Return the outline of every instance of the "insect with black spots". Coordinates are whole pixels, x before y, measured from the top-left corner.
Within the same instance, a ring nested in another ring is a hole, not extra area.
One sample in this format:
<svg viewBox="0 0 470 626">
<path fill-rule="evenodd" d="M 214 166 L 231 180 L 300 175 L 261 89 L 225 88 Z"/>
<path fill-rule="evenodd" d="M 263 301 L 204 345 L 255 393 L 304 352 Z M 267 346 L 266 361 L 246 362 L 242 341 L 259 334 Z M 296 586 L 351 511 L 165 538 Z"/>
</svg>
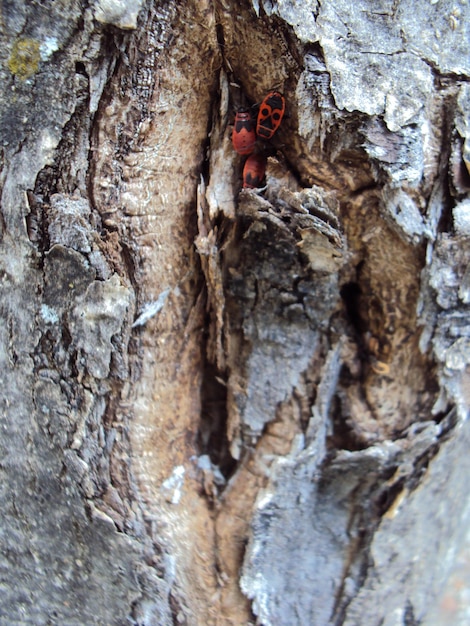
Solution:
<svg viewBox="0 0 470 626">
<path fill-rule="evenodd" d="M 237 112 L 235 116 L 234 126 L 232 134 L 232 144 L 235 151 L 241 155 L 248 155 L 253 152 L 256 140 L 255 124 L 248 109 L 242 107 Z"/>
<path fill-rule="evenodd" d="M 259 154 L 253 154 L 248 157 L 245 163 L 243 171 L 243 188 L 255 189 L 262 186 L 266 168 L 266 156 Z"/>
<path fill-rule="evenodd" d="M 259 109 L 256 127 L 256 133 L 260 138 L 270 140 L 278 129 L 280 125 L 285 112 L 285 99 L 282 94 L 276 91 L 272 91 L 266 95 L 261 104 Z"/>
</svg>

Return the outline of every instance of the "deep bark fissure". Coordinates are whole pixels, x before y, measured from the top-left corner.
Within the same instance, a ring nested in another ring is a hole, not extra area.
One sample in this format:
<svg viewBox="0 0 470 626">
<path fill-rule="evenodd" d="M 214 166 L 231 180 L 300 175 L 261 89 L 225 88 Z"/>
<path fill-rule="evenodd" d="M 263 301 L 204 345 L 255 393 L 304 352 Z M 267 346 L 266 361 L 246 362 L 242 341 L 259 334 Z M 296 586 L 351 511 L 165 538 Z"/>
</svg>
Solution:
<svg viewBox="0 0 470 626">
<path fill-rule="evenodd" d="M 227 395 L 226 382 L 223 378 L 223 373 L 219 372 L 214 366 L 206 362 L 201 387 L 201 421 L 198 436 L 199 448 L 201 453 L 209 456 L 213 465 L 218 467 L 227 481 L 236 469 L 236 463 L 229 451 L 229 443 L 227 437 Z M 212 498 L 214 494 L 208 494 Z"/>
<path fill-rule="evenodd" d="M 373 293 L 380 284 L 376 280 L 388 266 L 389 261 L 385 259 L 376 267 L 362 250 L 363 246 L 360 242 L 354 253 L 359 254 L 356 275 L 344 271 L 338 287 L 338 296 L 342 297 L 343 305 L 332 314 L 338 320 L 338 315 L 345 314 L 346 324 L 352 326 L 352 333 L 346 331 L 356 346 L 359 365 L 352 368 L 358 370 L 351 377 L 351 385 L 358 387 L 358 396 L 376 423 L 380 424 L 384 420 L 376 412 L 377 401 L 369 397 L 368 388 L 372 372 L 386 380 L 389 369 L 388 362 L 399 345 L 391 346 L 392 338 L 397 331 L 394 308 L 387 305 L 397 296 L 387 294 L 386 289 Z M 337 188 L 340 180 L 353 181 L 360 168 L 369 173 L 372 169 L 372 162 L 362 150 L 351 149 L 348 144 L 338 147 L 338 141 L 331 132 L 325 146 L 334 156 L 335 168 L 331 169 L 325 157 L 324 166 L 320 168 L 320 184 L 328 188 Z M 339 419 L 336 423 L 330 443 L 334 449 L 362 450 L 368 448 L 372 443 L 388 436 L 396 437 L 412 423 L 414 413 L 426 413 L 426 409 L 434 401 L 432 397 L 421 407 L 409 405 L 404 425 L 399 425 L 368 440 L 363 438 L 360 431 L 354 425 L 348 424 L 344 417 L 344 407 L 339 405 Z M 236 311 L 234 293 L 239 300 L 244 288 L 241 282 L 232 295 L 230 282 L 225 285 L 226 312 L 225 317 L 226 331 L 233 339 L 234 333 L 240 333 L 241 321 L 256 317 L 258 309 L 262 309 L 266 287 L 261 287 L 262 279 L 249 280 L 250 284 L 244 297 L 244 315 Z M 263 256 L 263 245 L 253 239 L 252 248 L 257 250 L 257 258 L 249 259 L 250 245 L 245 245 L 241 236 L 236 240 L 238 245 L 245 246 L 245 251 L 229 258 L 228 265 L 241 276 L 255 275 L 261 270 L 259 263 Z M 368 173 L 363 182 L 349 191 L 341 190 L 341 200 L 344 207 L 360 207 L 362 197 L 375 197 L 375 204 L 384 184 L 378 181 L 372 184 Z M 289 141 L 287 146 L 274 148 L 272 154 L 293 170 L 298 181 L 310 179 L 295 165 L 298 155 L 294 153 L 285 160 L 283 151 L 290 152 Z M 244 435 L 241 430 L 242 448 L 247 449 L 264 439 L 269 431 L 270 424 L 276 424 L 274 415 L 252 439 L 249 427 Z M 415 290 L 415 297 L 407 300 L 406 305 L 410 319 L 403 327 L 404 341 L 414 332 L 416 319 L 413 312 L 416 306 L 417 294 Z M 238 365 L 237 384 L 249 375 L 240 364 L 248 359 L 252 347 L 249 340 L 241 338 L 240 342 L 242 359 Z M 370 524 L 372 518 L 368 519 L 368 529 L 354 551 L 360 558 L 369 559 L 367 547 L 372 540 L 373 534 Z M 402 490 L 403 480 L 387 489 L 380 507 L 385 512 Z M 346 121 L 349 128 L 348 136 L 358 136 L 364 118 L 351 115 Z M 350 600 L 341 599 L 343 591 L 339 590 L 338 599 L 340 614 L 335 619 L 338 624 L 342 623 Z M 249 98 L 243 95 L 243 88 L 232 94 L 232 101 L 250 102 Z M 222 274 L 227 274 L 227 259 L 221 255 L 217 258 L 223 267 Z M 357 578 L 358 588 L 366 580 L 367 568 Z M 351 224 L 355 220 L 343 211 L 343 219 Z M 249 235 L 251 221 L 246 219 L 245 238 Z M 372 516 L 376 527 L 381 515 L 376 512 Z M 227 38 L 224 34 L 219 34 L 219 40 L 225 45 Z M 417 253 L 421 258 L 417 269 L 418 273 L 423 263 L 423 254 Z M 373 491 L 362 495 L 366 501 L 373 495 Z M 345 386 L 345 377 L 340 377 L 339 388 Z M 281 220 L 288 226 L 290 220 L 286 215 Z M 241 86 L 244 82 L 237 79 L 236 74 L 230 74 Z M 397 255 L 403 245 L 396 241 Z M 272 259 L 279 258 L 279 251 L 270 255 Z M 434 366 L 431 362 L 427 367 L 430 374 Z M 233 65 L 231 61 L 225 64 L 232 71 Z M 234 369 L 229 367 L 229 382 Z M 418 392 L 412 402 L 419 402 Z M 235 239 L 230 245 L 235 249 Z M 349 242 L 357 245 L 352 237 Z M 380 223 L 377 214 L 373 217 Z M 371 279 L 375 284 L 371 290 Z M 296 283 L 303 279 L 295 278 Z M 271 248 L 268 242 L 266 250 Z M 240 262 L 240 258 L 249 256 Z M 277 233 L 270 238 L 278 237 Z M 273 313 L 269 312 L 266 319 Z"/>
</svg>

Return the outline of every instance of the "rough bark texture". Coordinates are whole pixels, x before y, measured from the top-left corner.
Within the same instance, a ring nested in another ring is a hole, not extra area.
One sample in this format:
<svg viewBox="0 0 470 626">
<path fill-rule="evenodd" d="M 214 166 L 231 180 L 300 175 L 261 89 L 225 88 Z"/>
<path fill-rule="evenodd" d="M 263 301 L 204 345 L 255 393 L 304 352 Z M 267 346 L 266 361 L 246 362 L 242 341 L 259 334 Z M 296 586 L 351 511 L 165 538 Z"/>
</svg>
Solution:
<svg viewBox="0 0 470 626">
<path fill-rule="evenodd" d="M 0 246 L 1 508 L 1 624 L 215 624 L 411 626 L 422 622 L 433 607 L 470 514 L 467 492 L 470 388 L 470 229 L 469 8 L 463 1 L 218 1 L 54 3 L 43 5 L 12 0 L 1 7 L 0 136 L 2 148 Z M 242 159 L 231 149 L 231 126 L 236 107 L 257 105 L 272 87 L 284 93 L 288 112 L 270 145 L 265 190 L 241 190 Z"/>
</svg>

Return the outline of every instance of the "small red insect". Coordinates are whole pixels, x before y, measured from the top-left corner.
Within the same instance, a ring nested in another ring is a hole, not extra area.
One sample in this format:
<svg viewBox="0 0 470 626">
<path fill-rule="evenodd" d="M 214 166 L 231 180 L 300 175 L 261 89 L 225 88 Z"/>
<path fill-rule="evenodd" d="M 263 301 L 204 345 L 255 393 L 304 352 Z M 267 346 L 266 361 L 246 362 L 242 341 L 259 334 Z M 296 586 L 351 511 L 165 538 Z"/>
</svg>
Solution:
<svg viewBox="0 0 470 626">
<path fill-rule="evenodd" d="M 236 152 L 242 155 L 247 155 L 253 152 L 256 140 L 256 135 L 254 122 L 249 111 L 245 108 L 240 108 L 236 114 L 232 136 L 232 144 Z"/>
<path fill-rule="evenodd" d="M 264 179 L 266 167 L 266 157 L 259 154 L 253 154 L 246 159 L 243 171 L 243 188 L 254 188 L 261 187 Z"/>
<path fill-rule="evenodd" d="M 271 139 L 280 126 L 285 110 L 285 99 L 278 91 L 272 91 L 265 97 L 260 106 L 257 120 L 256 131 L 257 135 L 264 139 Z"/>
</svg>

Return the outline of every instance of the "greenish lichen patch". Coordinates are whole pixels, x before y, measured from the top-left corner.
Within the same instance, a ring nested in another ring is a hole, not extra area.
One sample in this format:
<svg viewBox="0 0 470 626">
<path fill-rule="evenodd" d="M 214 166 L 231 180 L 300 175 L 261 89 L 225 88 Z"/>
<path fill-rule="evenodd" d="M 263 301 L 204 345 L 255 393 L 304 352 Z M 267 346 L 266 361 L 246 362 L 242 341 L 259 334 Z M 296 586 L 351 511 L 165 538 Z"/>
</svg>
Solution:
<svg viewBox="0 0 470 626">
<path fill-rule="evenodd" d="M 35 74 L 39 70 L 40 52 L 40 42 L 34 39 L 26 38 L 22 38 L 15 41 L 8 61 L 8 66 L 11 73 L 21 79 L 25 80 Z"/>
</svg>

